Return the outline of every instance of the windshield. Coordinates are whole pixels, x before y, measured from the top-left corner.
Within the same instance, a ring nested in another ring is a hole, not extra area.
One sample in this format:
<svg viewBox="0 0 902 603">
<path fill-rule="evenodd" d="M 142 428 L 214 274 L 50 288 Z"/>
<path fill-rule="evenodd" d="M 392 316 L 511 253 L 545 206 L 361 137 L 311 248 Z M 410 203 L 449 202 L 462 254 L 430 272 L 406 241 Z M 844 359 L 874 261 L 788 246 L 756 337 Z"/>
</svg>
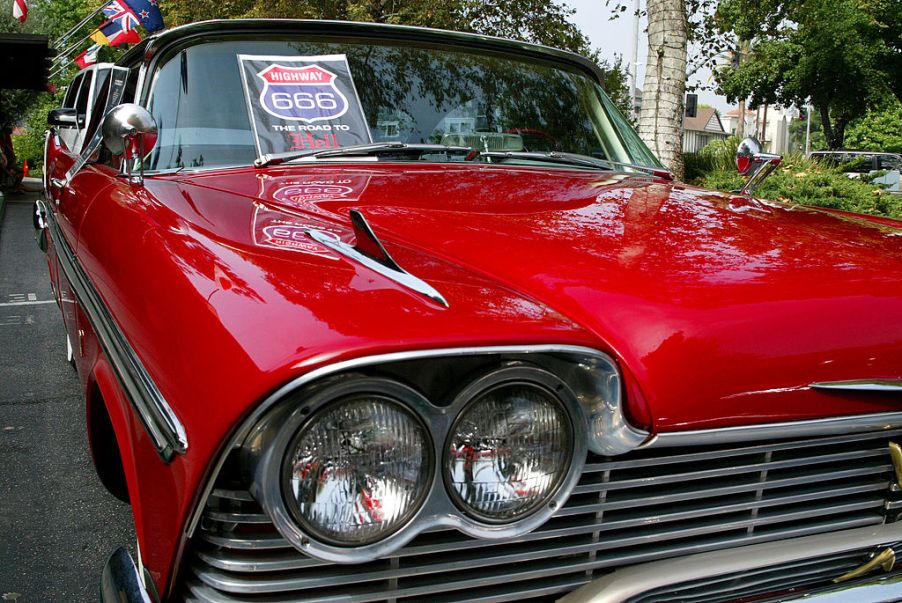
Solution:
<svg viewBox="0 0 902 603">
<path fill-rule="evenodd" d="M 575 153 L 613 161 L 656 167 L 660 165 L 608 99 L 600 86 L 581 72 L 510 55 L 482 54 L 425 47 L 268 39 L 213 41 L 190 46 L 171 54 L 155 73 L 147 104 L 159 127 L 159 138 L 146 167 L 151 170 L 248 165 L 264 152 L 291 152 L 323 147 L 339 148 L 350 143 L 389 142 L 467 147 L 479 151 Z M 319 106 L 320 116 L 306 119 L 300 108 L 315 100 L 325 107 L 342 116 L 348 122 L 330 122 Z M 407 160 L 464 161 L 466 156 L 457 154 L 412 156 Z M 320 88 L 310 88 L 310 81 L 290 87 L 281 79 L 298 78 L 320 77 Z M 337 88 L 323 88 L 326 76 L 308 73 L 312 68 L 333 77 Z M 266 113 L 284 120 L 279 125 L 259 123 Z M 283 105 L 290 107 L 288 114 L 279 113 Z M 347 79 L 341 83 L 330 70 Z"/>
</svg>

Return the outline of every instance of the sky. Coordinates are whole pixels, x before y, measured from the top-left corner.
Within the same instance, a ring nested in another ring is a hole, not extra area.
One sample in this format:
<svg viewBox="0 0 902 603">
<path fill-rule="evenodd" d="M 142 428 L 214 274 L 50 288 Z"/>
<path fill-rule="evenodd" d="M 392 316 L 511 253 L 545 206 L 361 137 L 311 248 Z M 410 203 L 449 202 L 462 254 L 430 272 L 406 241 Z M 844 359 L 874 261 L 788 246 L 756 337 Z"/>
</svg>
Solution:
<svg viewBox="0 0 902 603">
<path fill-rule="evenodd" d="M 618 55 L 622 55 L 624 68 L 630 63 L 632 55 L 633 21 L 632 8 L 634 0 L 624 0 L 629 7 L 617 20 L 610 20 L 612 10 L 605 4 L 605 0 L 563 0 L 562 4 L 576 10 L 572 20 L 589 39 L 593 48 L 600 48 L 602 57 L 612 60 Z M 643 17 L 640 22 L 638 57 L 638 74 L 637 85 L 641 89 L 643 80 L 647 50 L 647 36 L 645 32 L 648 20 Z M 699 91 L 699 103 L 713 106 L 724 112 L 731 108 L 724 97 L 715 95 L 713 92 Z M 707 83 L 712 74 L 709 70 L 700 71 L 692 80 Z M 643 0 L 640 7 L 646 8 Z"/>
</svg>

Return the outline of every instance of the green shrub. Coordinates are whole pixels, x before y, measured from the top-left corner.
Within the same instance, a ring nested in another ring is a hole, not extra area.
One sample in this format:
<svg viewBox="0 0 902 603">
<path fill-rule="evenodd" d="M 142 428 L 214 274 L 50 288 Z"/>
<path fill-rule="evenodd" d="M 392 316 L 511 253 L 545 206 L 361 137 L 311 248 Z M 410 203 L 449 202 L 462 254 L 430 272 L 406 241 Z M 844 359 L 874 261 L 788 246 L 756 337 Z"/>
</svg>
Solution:
<svg viewBox="0 0 902 603">
<path fill-rule="evenodd" d="M 46 93 L 38 96 L 35 103 L 30 109 L 25 120 L 25 132 L 20 135 L 13 137 L 13 144 L 18 164 L 21 166 L 27 160 L 29 164 L 30 176 L 39 176 L 43 168 L 43 157 L 44 133 L 47 128 L 47 113 L 62 104 L 62 93 Z"/>
<path fill-rule="evenodd" d="M 902 218 L 902 196 L 892 194 L 869 182 L 869 178 L 859 179 L 850 178 L 833 166 L 805 158 L 798 153 L 785 156 L 782 163 L 755 192 L 756 197 L 802 205 L 811 205 L 867 214 Z M 736 171 L 734 162 L 736 142 L 735 138 L 707 145 L 696 156 L 684 156 L 685 165 L 692 166 L 693 173 L 687 168 L 687 181 L 705 188 L 727 192 L 741 188 L 746 179 Z"/>
</svg>

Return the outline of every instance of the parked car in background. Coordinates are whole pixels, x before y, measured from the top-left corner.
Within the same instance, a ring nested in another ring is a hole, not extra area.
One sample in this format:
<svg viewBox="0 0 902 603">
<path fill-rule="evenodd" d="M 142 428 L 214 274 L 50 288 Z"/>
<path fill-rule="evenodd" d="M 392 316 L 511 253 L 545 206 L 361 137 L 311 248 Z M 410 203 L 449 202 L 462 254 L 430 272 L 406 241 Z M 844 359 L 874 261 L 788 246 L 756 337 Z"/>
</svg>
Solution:
<svg viewBox="0 0 902 603">
<path fill-rule="evenodd" d="M 902 170 L 902 155 L 895 153 L 890 153 L 863 151 L 843 151 L 817 151 L 810 153 L 809 157 L 815 159 L 823 161 L 842 168 L 843 172 L 852 177 L 860 177 L 864 174 L 875 174 L 875 172 L 886 172 L 873 179 L 873 183 L 881 185 L 887 190 L 896 194 L 902 194 L 902 186 L 900 186 L 900 170 Z"/>
<path fill-rule="evenodd" d="M 84 141 L 85 130 L 91 119 L 91 113 L 94 109 L 97 97 L 106 85 L 113 65 L 109 63 L 98 63 L 80 71 L 67 88 L 62 107 L 58 110 L 57 121 L 62 120 L 57 127 L 57 132 L 59 136 L 69 149 L 80 151 Z"/>
<path fill-rule="evenodd" d="M 611 103 L 594 62 L 568 52 L 485 36 L 361 23 L 250 20 L 197 23 L 151 35 L 113 66 L 86 123 L 83 146 L 67 144 L 58 134 L 68 114 L 51 112 L 46 154 L 47 197 L 36 205 L 36 223 L 84 396 L 94 465 L 109 491 L 132 504 L 140 554 L 136 562 L 120 548 L 102 571 L 102 601 L 532 601 L 811 600 L 841 591 L 861 602 L 893 599 L 902 584 L 894 559 L 902 538 L 902 410 L 902 222 L 705 191 L 674 181 Z M 781 160 L 744 142 L 738 165 L 756 181 Z"/>
</svg>

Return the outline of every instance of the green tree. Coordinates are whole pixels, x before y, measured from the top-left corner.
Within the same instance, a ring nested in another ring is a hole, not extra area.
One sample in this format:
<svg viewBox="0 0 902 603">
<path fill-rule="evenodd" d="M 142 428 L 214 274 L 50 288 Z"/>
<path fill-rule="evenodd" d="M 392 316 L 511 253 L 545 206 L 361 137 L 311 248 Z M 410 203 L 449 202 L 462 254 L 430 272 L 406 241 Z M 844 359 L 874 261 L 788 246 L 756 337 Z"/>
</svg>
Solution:
<svg viewBox="0 0 902 603">
<path fill-rule="evenodd" d="M 820 115 L 823 133 L 829 148 L 841 148 L 844 142 L 846 127 L 856 118 L 902 91 L 902 39 L 899 35 L 902 18 L 898 0 L 819 0 L 815 2 L 800 0 L 723 0 L 718 9 L 718 23 L 721 30 L 731 32 L 740 39 L 751 41 L 751 50 L 738 68 L 726 67 L 715 72 L 719 89 L 731 102 L 751 97 L 751 105 L 774 104 L 803 106 L 809 99 Z"/>
<path fill-rule="evenodd" d="M 846 131 L 845 147 L 852 149 L 893 152 L 902 152 L 902 102 L 897 101 L 884 108 L 870 111 L 850 124 Z"/>
<path fill-rule="evenodd" d="M 574 11 L 560 5 L 552 0 L 519 0 L 503 3 L 486 2 L 474 0 L 311 0 L 304 2 L 294 0 L 200 0 L 193 2 L 175 2 L 161 3 L 165 21 L 170 26 L 214 18 L 235 18 L 242 17 L 330 19 L 410 25 L 479 33 L 536 42 L 587 54 L 590 50 L 587 38 L 569 20 Z"/>
</svg>

